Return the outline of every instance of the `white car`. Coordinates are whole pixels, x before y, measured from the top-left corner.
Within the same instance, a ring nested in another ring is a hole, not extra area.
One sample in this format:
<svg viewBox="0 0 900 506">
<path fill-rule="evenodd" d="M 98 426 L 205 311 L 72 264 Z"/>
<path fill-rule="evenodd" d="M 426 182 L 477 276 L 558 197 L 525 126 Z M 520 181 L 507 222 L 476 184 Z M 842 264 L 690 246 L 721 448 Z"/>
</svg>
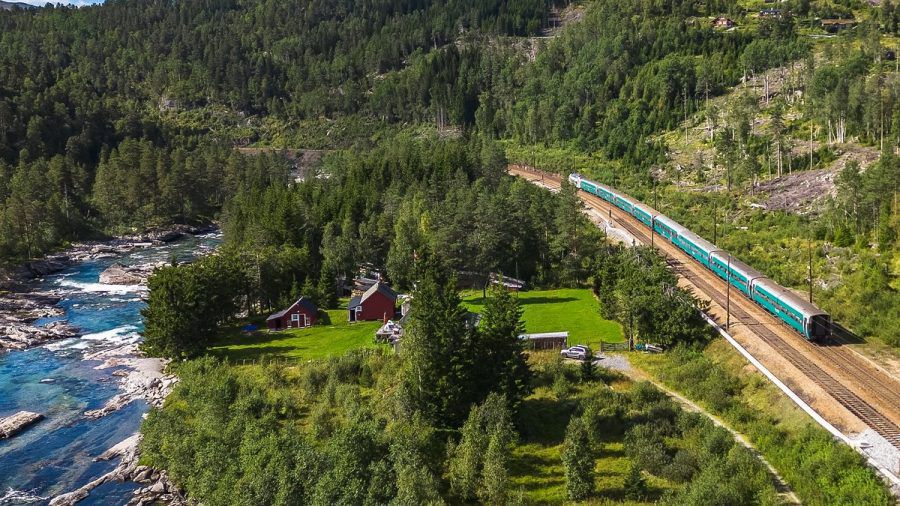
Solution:
<svg viewBox="0 0 900 506">
<path fill-rule="evenodd" d="M 591 358 L 592 354 L 590 349 L 586 346 L 582 345 L 576 345 L 569 348 L 561 349 L 561 356 L 571 359 L 584 360 Z"/>
</svg>

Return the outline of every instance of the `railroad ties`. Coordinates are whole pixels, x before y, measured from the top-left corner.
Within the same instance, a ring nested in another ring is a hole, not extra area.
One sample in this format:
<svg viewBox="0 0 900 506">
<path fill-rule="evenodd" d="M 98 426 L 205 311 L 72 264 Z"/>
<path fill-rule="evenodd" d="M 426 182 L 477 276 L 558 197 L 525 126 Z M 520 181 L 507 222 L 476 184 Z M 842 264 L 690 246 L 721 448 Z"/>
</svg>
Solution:
<svg viewBox="0 0 900 506">
<path fill-rule="evenodd" d="M 775 333 L 765 324 L 736 304 L 731 304 L 731 313 L 744 323 L 747 328 L 779 353 L 795 367 L 812 380 L 849 411 L 900 450 L 900 428 L 889 419 L 789 344 Z M 880 380 L 875 374 L 865 371 L 858 365 L 850 362 L 851 359 L 834 350 L 825 351 L 816 350 L 845 365 L 846 372 L 853 375 L 865 384 L 876 387 L 889 404 L 900 397 L 900 394 Z M 694 275 L 678 260 L 668 259 L 670 266 L 681 275 L 689 280 L 721 307 L 726 307 L 726 295 L 698 276 Z M 651 244 L 648 235 L 627 220 L 618 219 L 617 222 L 639 241 L 646 245 Z M 544 173 L 542 182 L 546 185 L 561 185 L 561 177 Z M 585 194 L 587 199 L 602 207 L 608 207 L 608 203 L 592 195 Z M 539 171 L 524 169 L 534 175 Z"/>
</svg>

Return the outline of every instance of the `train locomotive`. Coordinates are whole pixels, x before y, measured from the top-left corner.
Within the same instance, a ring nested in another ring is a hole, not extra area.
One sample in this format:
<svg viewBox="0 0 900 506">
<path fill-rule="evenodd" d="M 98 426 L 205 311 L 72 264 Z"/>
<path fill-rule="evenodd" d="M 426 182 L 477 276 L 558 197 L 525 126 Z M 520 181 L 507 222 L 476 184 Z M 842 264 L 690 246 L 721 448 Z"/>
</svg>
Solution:
<svg viewBox="0 0 900 506">
<path fill-rule="evenodd" d="M 831 318 L 826 312 L 788 290 L 751 267 L 668 217 L 620 192 L 610 187 L 587 179 L 576 173 L 571 173 L 568 179 L 577 188 L 592 194 L 606 201 L 632 216 L 659 235 L 689 255 L 757 304 L 810 341 L 820 340 L 829 337 L 832 331 Z"/>
</svg>

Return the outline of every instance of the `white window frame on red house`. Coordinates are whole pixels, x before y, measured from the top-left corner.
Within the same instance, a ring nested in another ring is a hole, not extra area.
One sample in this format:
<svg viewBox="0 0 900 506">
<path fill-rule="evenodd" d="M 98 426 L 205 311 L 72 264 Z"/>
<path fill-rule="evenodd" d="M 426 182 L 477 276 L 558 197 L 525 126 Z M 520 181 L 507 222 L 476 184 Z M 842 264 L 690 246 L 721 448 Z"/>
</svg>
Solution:
<svg viewBox="0 0 900 506">
<path fill-rule="evenodd" d="M 299 313 L 295 313 L 291 315 L 291 320 L 292 326 L 300 327 L 299 322 L 300 324 L 300 315 Z M 296 325 L 292 324 L 296 323 Z"/>
</svg>

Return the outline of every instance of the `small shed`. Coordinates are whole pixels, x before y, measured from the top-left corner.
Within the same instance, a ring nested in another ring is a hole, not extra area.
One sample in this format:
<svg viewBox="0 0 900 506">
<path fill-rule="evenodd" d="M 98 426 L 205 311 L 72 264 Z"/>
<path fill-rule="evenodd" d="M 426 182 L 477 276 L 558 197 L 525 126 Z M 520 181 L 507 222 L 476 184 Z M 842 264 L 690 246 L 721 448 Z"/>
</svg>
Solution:
<svg viewBox="0 0 900 506">
<path fill-rule="evenodd" d="M 370 321 L 381 320 L 385 321 L 394 317 L 396 312 L 397 294 L 387 285 L 381 282 L 378 282 L 373 285 L 360 296 L 353 297 L 348 306 L 348 316 L 350 322 L 363 321 Z"/>
<path fill-rule="evenodd" d="M 566 347 L 568 338 L 568 332 L 564 331 L 562 332 L 536 333 L 526 334 L 522 334 L 518 336 L 526 345 L 530 349 L 542 350 L 551 349 L 560 349 Z"/>
<path fill-rule="evenodd" d="M 856 21 L 853 19 L 822 19 L 820 22 L 823 29 L 830 33 L 835 33 L 844 29 L 850 28 L 856 26 Z"/>
<path fill-rule="evenodd" d="M 288 328 L 303 328 L 311 326 L 317 322 L 318 311 L 317 307 L 309 298 L 301 297 L 288 308 L 270 315 L 266 321 L 268 330 L 280 330 Z"/>
</svg>

